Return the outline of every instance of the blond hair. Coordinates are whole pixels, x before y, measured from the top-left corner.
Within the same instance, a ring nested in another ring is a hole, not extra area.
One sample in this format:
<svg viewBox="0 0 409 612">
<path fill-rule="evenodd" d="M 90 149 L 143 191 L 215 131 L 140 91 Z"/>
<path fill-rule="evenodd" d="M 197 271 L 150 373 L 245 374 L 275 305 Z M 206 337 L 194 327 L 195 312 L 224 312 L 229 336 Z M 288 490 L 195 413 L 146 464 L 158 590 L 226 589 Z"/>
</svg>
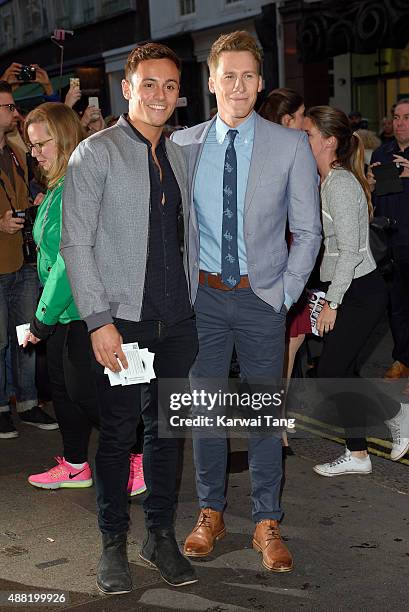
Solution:
<svg viewBox="0 0 409 612">
<path fill-rule="evenodd" d="M 35 123 L 43 123 L 51 138 L 53 138 L 57 149 L 57 155 L 49 170 L 44 171 L 48 187 L 55 185 L 65 174 L 69 159 L 73 151 L 79 143 L 83 140 L 85 136 L 83 128 L 77 115 L 70 107 L 62 103 L 53 102 L 49 102 L 40 105 L 30 112 L 27 116 L 24 125 L 24 133 L 26 141 L 28 141 L 28 126 Z"/>
<path fill-rule="evenodd" d="M 247 51 L 252 54 L 257 63 L 259 72 L 261 71 L 262 55 L 261 50 L 257 47 L 256 40 L 247 31 L 236 31 L 231 33 L 221 35 L 212 45 L 207 61 L 210 72 L 216 70 L 217 68 L 220 56 L 223 52 L 236 51 Z"/>
<path fill-rule="evenodd" d="M 380 147 L 381 141 L 373 131 L 364 129 L 359 129 L 355 131 L 359 136 L 363 144 L 365 149 L 370 149 L 374 150 Z"/>
</svg>

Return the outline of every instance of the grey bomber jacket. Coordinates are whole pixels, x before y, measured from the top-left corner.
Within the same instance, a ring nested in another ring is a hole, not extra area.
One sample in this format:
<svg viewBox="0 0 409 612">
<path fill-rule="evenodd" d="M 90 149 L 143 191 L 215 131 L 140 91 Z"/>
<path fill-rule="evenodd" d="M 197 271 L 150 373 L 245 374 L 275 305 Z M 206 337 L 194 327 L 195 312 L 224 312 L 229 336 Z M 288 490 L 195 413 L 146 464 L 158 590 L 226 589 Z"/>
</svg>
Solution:
<svg viewBox="0 0 409 612">
<path fill-rule="evenodd" d="M 147 255 L 150 197 L 150 185 L 147 147 L 137 137 L 125 118 L 121 117 L 117 124 L 82 141 L 73 152 L 68 165 L 63 194 L 61 252 L 64 259 L 75 302 L 90 331 L 113 321 L 113 317 L 139 322 L 142 305 Z M 181 192 L 184 215 L 187 207 L 187 179 L 184 159 L 180 147 L 166 138 L 166 152 Z"/>
<path fill-rule="evenodd" d="M 369 220 L 366 196 L 359 182 L 351 172 L 340 168 L 332 169 L 321 185 L 322 218 L 325 249 L 320 270 L 320 277 L 322 281 L 330 281 L 330 285 L 326 295 L 327 300 L 342 303 L 344 295 L 353 279 L 361 277 L 371 272 L 377 267 L 369 245 Z"/>
</svg>

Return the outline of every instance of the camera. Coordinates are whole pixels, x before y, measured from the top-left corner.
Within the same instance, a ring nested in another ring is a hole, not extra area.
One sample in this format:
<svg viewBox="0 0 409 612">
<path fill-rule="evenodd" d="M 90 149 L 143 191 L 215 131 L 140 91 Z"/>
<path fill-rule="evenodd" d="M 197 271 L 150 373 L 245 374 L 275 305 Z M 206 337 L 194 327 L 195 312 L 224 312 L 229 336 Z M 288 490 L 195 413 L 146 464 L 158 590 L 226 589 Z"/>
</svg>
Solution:
<svg viewBox="0 0 409 612">
<path fill-rule="evenodd" d="M 36 264 L 37 256 L 36 246 L 33 237 L 32 232 L 38 208 L 37 206 L 31 206 L 24 210 L 13 210 L 12 216 L 16 218 L 21 218 L 25 221 L 22 227 L 23 245 L 23 254 L 25 263 Z"/>
<path fill-rule="evenodd" d="M 21 218 L 25 219 L 25 210 L 16 210 L 12 212 L 12 217 L 17 218 Z"/>
<path fill-rule="evenodd" d="M 36 77 L 36 69 L 34 66 L 28 65 L 23 65 L 21 68 L 20 72 L 17 76 L 17 80 L 25 82 L 35 81 Z"/>
</svg>

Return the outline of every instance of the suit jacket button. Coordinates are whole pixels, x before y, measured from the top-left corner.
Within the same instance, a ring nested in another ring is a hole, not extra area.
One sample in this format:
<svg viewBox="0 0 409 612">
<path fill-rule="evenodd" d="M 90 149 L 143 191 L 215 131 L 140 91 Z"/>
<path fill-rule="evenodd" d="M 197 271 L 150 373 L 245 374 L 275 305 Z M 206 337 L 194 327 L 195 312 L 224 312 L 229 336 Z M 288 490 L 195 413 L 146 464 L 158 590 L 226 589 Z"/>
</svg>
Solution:
<svg viewBox="0 0 409 612">
<path fill-rule="evenodd" d="M 44 307 L 42 307 L 41 311 L 44 312 L 46 312 L 46 308 Z"/>
<path fill-rule="evenodd" d="M 51 267 L 48 267 L 47 270 L 49 273 L 51 271 Z"/>
</svg>

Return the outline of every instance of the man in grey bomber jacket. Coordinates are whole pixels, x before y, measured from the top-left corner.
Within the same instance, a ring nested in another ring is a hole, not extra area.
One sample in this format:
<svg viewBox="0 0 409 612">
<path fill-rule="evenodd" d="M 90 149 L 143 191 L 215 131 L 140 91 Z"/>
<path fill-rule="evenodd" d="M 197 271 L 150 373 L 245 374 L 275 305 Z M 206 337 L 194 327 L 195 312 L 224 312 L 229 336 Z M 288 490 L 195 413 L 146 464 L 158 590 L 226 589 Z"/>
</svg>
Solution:
<svg viewBox="0 0 409 612">
<path fill-rule="evenodd" d="M 187 206 L 187 180 L 183 156 L 178 146 L 165 139 L 161 129 L 174 110 L 179 93 L 180 63 L 173 51 L 163 45 L 148 43 L 134 49 L 128 58 L 123 83 L 123 95 L 129 102 L 129 113 L 121 117 L 116 125 L 83 141 L 72 155 L 66 176 L 63 205 L 63 227 L 61 249 L 77 306 L 88 327 L 95 359 L 94 372 L 100 409 L 101 426 L 96 468 L 100 528 L 102 535 L 103 551 L 97 574 L 97 586 L 105 593 L 128 593 L 132 588 L 126 550 L 126 537 L 129 521 L 127 490 L 129 471 L 129 456 L 140 416 L 144 422 L 144 473 L 148 491 L 144 506 L 148 534 L 140 555 L 143 560 L 157 568 L 166 582 L 177 587 L 197 581 L 194 570 L 177 546 L 173 527 L 179 445 L 176 439 L 158 437 L 158 378 L 186 378 L 197 351 L 197 336 L 177 234 L 178 210 Z M 140 385 L 110 386 L 104 367 L 116 372 L 128 365 L 120 344 L 133 341 L 155 353 L 154 367 L 157 378 L 145 386 L 150 402 L 143 402 Z"/>
</svg>

